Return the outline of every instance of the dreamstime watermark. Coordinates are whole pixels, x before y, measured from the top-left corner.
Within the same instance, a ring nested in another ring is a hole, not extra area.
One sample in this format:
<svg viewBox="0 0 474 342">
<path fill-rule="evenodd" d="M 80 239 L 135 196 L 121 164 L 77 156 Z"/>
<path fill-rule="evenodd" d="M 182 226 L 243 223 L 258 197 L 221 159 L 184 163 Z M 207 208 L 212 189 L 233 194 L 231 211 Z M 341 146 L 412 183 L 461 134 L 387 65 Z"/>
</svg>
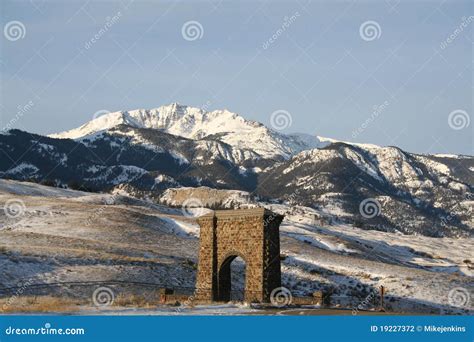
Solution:
<svg viewBox="0 0 474 342">
<path fill-rule="evenodd" d="M 373 218 L 381 214 L 381 207 L 380 202 L 373 198 L 367 198 L 362 201 L 359 206 L 359 211 L 362 216 L 369 219 Z"/>
<path fill-rule="evenodd" d="M 448 117 L 448 123 L 450 127 L 454 130 L 461 130 L 468 127 L 470 124 L 470 117 L 468 113 L 464 110 L 458 109 L 451 112 Z"/>
<path fill-rule="evenodd" d="M 26 208 L 25 204 L 22 200 L 18 199 L 9 199 L 11 200 L 7 200 L 3 207 L 4 212 L 7 217 L 15 219 L 18 218 L 22 217 L 25 213 Z"/>
<path fill-rule="evenodd" d="M 352 135 L 353 139 L 357 138 L 360 134 L 364 132 L 367 127 L 377 119 L 382 112 L 384 112 L 389 105 L 389 101 L 385 100 L 381 105 L 375 105 L 373 106 L 373 110 L 371 114 L 357 129 L 353 130 Z"/>
<path fill-rule="evenodd" d="M 369 295 L 354 308 L 352 310 L 352 315 L 356 315 L 358 314 L 360 310 L 364 310 L 368 308 L 369 304 L 374 301 L 374 300 L 380 293 L 379 291 L 375 290 L 374 290 L 370 292 Z"/>
<path fill-rule="evenodd" d="M 292 302 L 293 298 L 292 294 L 290 290 L 284 287 L 279 287 L 272 290 L 272 291 L 270 295 L 270 301 L 273 306 L 281 308 L 282 307 L 290 305 Z"/>
<path fill-rule="evenodd" d="M 27 288 L 31 286 L 33 283 L 33 279 L 29 278 L 31 279 L 29 279 L 22 283 L 18 284 L 18 288 L 12 296 L 8 298 L 2 307 L 3 311 L 5 311 L 16 302 L 18 298 L 23 295 Z"/>
<path fill-rule="evenodd" d="M 112 305 L 114 303 L 115 297 L 114 293 L 112 289 L 108 287 L 100 287 L 96 289 L 95 289 L 92 295 L 92 300 L 94 305 L 98 307 L 104 307 Z"/>
<path fill-rule="evenodd" d="M 197 293 L 190 295 L 183 303 L 183 307 L 193 307 L 194 305 L 195 300 L 197 299 L 198 295 Z M 175 312 L 179 313 L 182 311 L 182 307 L 177 307 L 175 310 Z"/>
<path fill-rule="evenodd" d="M 196 288 L 195 292 L 186 299 L 183 303 L 183 307 L 193 307 L 195 303 L 199 299 L 201 295 L 207 294 L 207 292 L 211 292 L 212 284 L 210 281 L 206 280 L 202 283 L 201 283 L 200 287 Z M 178 307 L 174 310 L 178 313 L 182 312 L 182 307 Z"/>
<path fill-rule="evenodd" d="M 102 120 L 103 124 L 107 126 L 111 118 L 108 116 L 107 115 L 111 113 L 111 111 L 104 109 L 102 109 L 97 111 L 93 114 L 92 119 L 95 120 L 99 118 Z"/>
<path fill-rule="evenodd" d="M 265 218 L 263 223 L 265 228 L 266 227 L 269 226 L 278 216 L 282 216 L 281 215 L 273 211 L 271 211 L 271 214 L 267 217 Z M 298 187 L 288 198 L 286 201 L 289 203 L 296 200 L 296 198 L 299 194 L 301 190 Z"/>
<path fill-rule="evenodd" d="M 279 28 L 272 34 L 270 38 L 265 41 L 262 45 L 262 48 L 265 50 L 269 48 L 276 40 L 278 40 L 281 35 L 295 22 L 300 15 L 300 14 L 297 10 L 293 15 L 289 16 L 290 17 L 286 16 L 283 18 L 284 20 L 280 28 Z"/>
<path fill-rule="evenodd" d="M 187 198 L 182 204 L 182 212 L 185 217 L 192 218 L 198 216 L 200 216 L 204 214 L 204 206 L 201 200 L 197 198 Z"/>
<path fill-rule="evenodd" d="M 448 303 L 453 306 L 458 307 L 464 307 L 469 306 L 470 300 L 470 295 L 469 291 L 465 288 L 461 287 L 457 287 L 452 289 L 451 289 L 448 294 Z"/>
<path fill-rule="evenodd" d="M 208 100 L 199 108 L 203 111 L 206 112 L 208 112 L 211 105 L 212 105 L 212 101 Z"/>
<path fill-rule="evenodd" d="M 283 130 L 290 127 L 292 124 L 292 118 L 291 114 L 287 111 L 282 109 L 280 109 L 275 111 L 271 114 L 270 121 L 271 127 L 275 129 L 276 130 Z"/>
<path fill-rule="evenodd" d="M 94 120 L 100 117 L 111 113 L 111 111 L 104 109 L 102 109 L 98 111 L 93 114 L 93 120 Z"/>
<path fill-rule="evenodd" d="M 21 328 L 9 326 L 9 327 L 5 329 L 5 334 L 8 335 L 67 335 L 85 335 L 85 328 L 53 328 L 50 323 L 45 323 L 44 327 L 34 328 Z"/>
<path fill-rule="evenodd" d="M 456 208 L 460 206 L 462 201 L 461 202 L 457 202 L 455 206 L 449 211 L 448 215 L 443 216 L 441 219 L 441 224 L 443 227 L 447 227 L 451 221 L 453 221 L 456 217 L 457 216 L 455 210 Z M 473 199 L 473 194 L 471 193 L 466 193 L 466 195 L 465 200 L 470 201 L 474 200 Z M 470 207 L 469 206 L 468 212 L 469 214 L 472 212 L 472 208 Z"/>
<path fill-rule="evenodd" d="M 24 105 L 18 105 L 17 107 L 17 111 L 14 117 L 2 128 L 1 132 L 5 132 L 8 131 L 13 128 L 20 119 L 28 112 L 32 109 L 35 104 L 32 100 L 31 100 Z"/>
<path fill-rule="evenodd" d="M 101 217 L 107 206 L 115 204 L 116 200 L 118 196 L 117 194 L 113 194 L 113 195 L 106 197 L 104 201 L 105 205 L 98 208 L 99 209 L 94 210 L 92 214 L 85 222 L 85 226 L 87 227 L 91 225 L 100 217 Z"/>
<path fill-rule="evenodd" d="M 183 38 L 188 41 L 193 41 L 198 40 L 203 38 L 204 33 L 204 29 L 201 23 L 197 21 L 193 20 L 184 23 L 181 29 L 181 33 Z"/>
<path fill-rule="evenodd" d="M 372 41 L 380 38 L 381 36 L 382 31 L 380 26 L 378 22 L 371 20 L 367 21 L 366 21 L 360 25 L 359 29 L 359 33 L 361 38 L 366 41 Z"/>
<path fill-rule="evenodd" d="M 461 22 L 455 30 L 444 40 L 440 43 L 440 47 L 442 50 L 446 49 L 448 45 L 454 41 L 474 20 L 474 16 L 473 16 L 466 17 L 461 17 L 462 21 Z"/>
<path fill-rule="evenodd" d="M 111 194 L 111 195 L 104 198 L 104 205 L 93 211 L 92 215 L 86 220 L 85 225 L 88 226 L 92 224 L 95 220 L 102 216 L 103 213 L 108 205 L 112 205 L 117 203 L 117 199 L 121 196 L 119 194 L 115 193 L 116 194 Z M 127 183 L 131 184 L 137 179 L 142 176 L 139 174 L 130 179 Z"/>
<path fill-rule="evenodd" d="M 14 20 L 16 21 L 11 21 L 4 25 L 4 35 L 7 40 L 12 41 L 17 41 L 17 40 L 25 38 L 26 34 L 26 28 L 25 26 L 22 22 Z"/>
<path fill-rule="evenodd" d="M 105 35 L 117 22 L 121 19 L 122 15 L 121 11 L 118 11 L 116 14 L 111 17 L 110 16 L 106 17 L 106 21 L 104 25 L 86 42 L 84 43 L 84 47 L 87 51 L 89 49 Z"/>
<path fill-rule="evenodd" d="M 461 270 L 464 274 L 465 275 L 470 277 L 474 277 L 474 265 L 469 261 L 471 260 L 465 260 L 465 264 L 459 266 L 460 272 Z"/>
</svg>

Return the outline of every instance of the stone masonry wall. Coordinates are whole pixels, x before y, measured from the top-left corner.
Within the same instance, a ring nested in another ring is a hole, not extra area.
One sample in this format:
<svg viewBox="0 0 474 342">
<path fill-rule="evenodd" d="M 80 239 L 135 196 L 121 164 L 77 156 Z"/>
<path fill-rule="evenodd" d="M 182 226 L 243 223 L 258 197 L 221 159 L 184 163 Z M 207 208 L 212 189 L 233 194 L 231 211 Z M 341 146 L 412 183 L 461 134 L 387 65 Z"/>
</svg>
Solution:
<svg viewBox="0 0 474 342">
<path fill-rule="evenodd" d="M 269 302 L 270 294 L 273 289 L 281 285 L 281 277 L 279 227 L 283 217 L 262 208 L 255 209 L 233 210 L 218 211 L 198 218 L 201 229 L 199 260 L 196 289 L 196 295 L 199 300 L 220 301 L 228 301 L 230 297 L 231 284 L 230 273 L 230 267 L 232 260 L 239 256 L 246 262 L 245 302 Z"/>
</svg>

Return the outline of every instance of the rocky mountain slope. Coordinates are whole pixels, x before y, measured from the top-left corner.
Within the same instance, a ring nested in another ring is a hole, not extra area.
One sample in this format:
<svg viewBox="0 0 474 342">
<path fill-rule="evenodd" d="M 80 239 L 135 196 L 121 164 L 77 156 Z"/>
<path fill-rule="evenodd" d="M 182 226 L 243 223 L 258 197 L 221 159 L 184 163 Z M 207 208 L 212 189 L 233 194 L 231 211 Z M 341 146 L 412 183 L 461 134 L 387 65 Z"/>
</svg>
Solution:
<svg viewBox="0 0 474 342">
<path fill-rule="evenodd" d="M 137 197 L 158 200 L 167 189 L 173 188 L 206 186 L 213 189 L 246 191 L 258 200 L 290 203 L 315 208 L 326 220 L 356 225 L 360 228 L 432 236 L 472 236 L 474 224 L 472 216 L 474 179 L 474 158 L 470 156 L 438 155 L 418 155 L 392 147 L 357 144 L 295 134 L 285 135 L 226 110 L 209 112 L 196 108 L 173 104 L 150 110 L 141 110 L 110 113 L 99 117 L 76 129 L 46 137 L 16 130 L 0 133 L 0 177 L 21 180 L 31 180 L 57 186 L 108 192 L 118 190 Z"/>
<path fill-rule="evenodd" d="M 411 154 L 394 147 L 375 147 L 365 148 L 343 143 L 334 143 L 327 147 L 303 152 L 284 162 L 266 170 L 260 175 L 260 179 L 268 179 L 268 182 L 259 182 L 259 193 L 268 197 L 288 200 L 293 203 L 317 208 L 346 222 L 355 222 L 361 227 L 411 234 L 416 233 L 432 236 L 471 236 L 474 223 L 472 213 L 474 180 L 472 170 L 474 161 L 472 157 L 440 157 Z"/>
</svg>

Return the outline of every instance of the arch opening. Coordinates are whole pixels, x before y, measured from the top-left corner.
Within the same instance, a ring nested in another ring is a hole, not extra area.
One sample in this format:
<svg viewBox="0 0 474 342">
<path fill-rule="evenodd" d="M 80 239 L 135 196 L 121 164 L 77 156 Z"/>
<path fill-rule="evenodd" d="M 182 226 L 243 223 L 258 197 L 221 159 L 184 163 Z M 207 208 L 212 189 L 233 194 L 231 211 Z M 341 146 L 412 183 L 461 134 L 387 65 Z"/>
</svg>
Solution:
<svg viewBox="0 0 474 342">
<path fill-rule="evenodd" d="M 225 259 L 220 268 L 218 283 L 218 296 L 220 301 L 245 301 L 246 279 L 246 270 L 247 266 L 245 260 L 238 255 L 231 255 Z"/>
</svg>

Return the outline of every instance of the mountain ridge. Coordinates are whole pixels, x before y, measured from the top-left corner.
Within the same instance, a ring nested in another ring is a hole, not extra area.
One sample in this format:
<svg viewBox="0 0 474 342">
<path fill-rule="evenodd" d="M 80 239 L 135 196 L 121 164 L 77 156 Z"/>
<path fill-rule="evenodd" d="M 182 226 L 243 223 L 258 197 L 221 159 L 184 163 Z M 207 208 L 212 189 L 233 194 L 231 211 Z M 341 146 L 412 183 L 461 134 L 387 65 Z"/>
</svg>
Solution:
<svg viewBox="0 0 474 342">
<path fill-rule="evenodd" d="M 292 155 L 303 150 L 325 146 L 331 142 L 322 140 L 323 138 L 297 133 L 287 135 L 271 129 L 259 122 L 246 119 L 236 113 L 225 110 L 204 111 L 200 108 L 173 103 L 169 105 L 147 110 L 143 109 L 113 112 L 102 115 L 77 128 L 62 132 L 47 135 L 53 138 L 62 138 L 79 139 L 94 133 L 110 129 L 121 124 L 125 124 L 137 128 L 147 128 L 161 130 L 174 135 L 196 140 L 216 136 L 222 141 L 234 147 L 252 149 L 264 158 L 288 158 Z"/>
<path fill-rule="evenodd" d="M 284 135 L 255 122 L 246 120 L 234 113 L 212 112 L 212 117 L 223 115 L 212 127 L 208 127 L 209 116 L 200 109 L 175 104 L 161 108 L 163 116 L 149 112 L 115 112 L 99 118 L 67 133 L 76 139 L 66 138 L 64 134 L 46 137 L 15 130 L 0 135 L 0 164 L 0 177 L 49 183 L 59 187 L 81 186 L 87 189 L 109 192 L 119 188 L 136 197 L 158 199 L 163 192 L 171 188 L 208 186 L 213 189 L 246 191 L 266 200 L 285 201 L 318 209 L 322 213 L 342 222 L 356 224 L 372 229 L 433 236 L 461 236 L 472 235 L 474 224 L 472 216 L 474 181 L 474 157 L 459 155 L 423 155 L 407 152 L 397 147 L 384 147 L 368 144 L 357 144 L 315 137 L 316 148 L 311 148 L 312 137 L 297 134 Z M 373 217 L 364 217 L 360 204 L 369 198 L 376 204 L 377 214 Z"/>
</svg>

